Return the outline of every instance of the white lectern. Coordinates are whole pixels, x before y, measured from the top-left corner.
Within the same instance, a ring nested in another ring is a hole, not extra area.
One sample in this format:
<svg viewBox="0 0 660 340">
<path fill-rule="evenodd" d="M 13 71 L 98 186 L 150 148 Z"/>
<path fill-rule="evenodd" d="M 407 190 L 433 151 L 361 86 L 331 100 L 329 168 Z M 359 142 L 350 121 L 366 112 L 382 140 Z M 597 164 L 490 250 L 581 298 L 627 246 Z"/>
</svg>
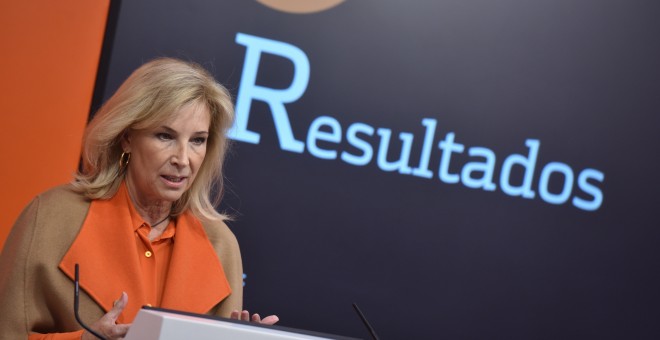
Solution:
<svg viewBox="0 0 660 340">
<path fill-rule="evenodd" d="M 355 339 L 350 338 L 277 326 L 258 325 L 247 322 L 214 317 L 155 308 L 144 307 L 138 313 L 124 340 L 215 340 L 223 339 L 242 340 L 257 340 L 312 339 L 316 340 L 323 339 Z"/>
</svg>

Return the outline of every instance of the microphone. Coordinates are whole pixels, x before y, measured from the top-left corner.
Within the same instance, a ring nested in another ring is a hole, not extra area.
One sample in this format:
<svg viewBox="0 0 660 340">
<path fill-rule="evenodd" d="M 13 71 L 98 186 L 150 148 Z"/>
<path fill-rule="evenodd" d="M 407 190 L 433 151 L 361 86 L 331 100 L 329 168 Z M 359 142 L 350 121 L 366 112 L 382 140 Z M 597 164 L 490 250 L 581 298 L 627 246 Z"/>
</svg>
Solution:
<svg viewBox="0 0 660 340">
<path fill-rule="evenodd" d="M 99 339 L 106 340 L 106 339 L 87 326 L 81 319 L 79 316 L 79 266 L 77 262 L 75 265 L 74 295 L 74 313 L 76 321 L 87 331 Z"/>
<path fill-rule="evenodd" d="M 376 335 L 375 331 L 359 308 L 356 303 L 352 304 L 355 310 L 358 314 L 364 325 L 365 325 L 369 332 L 373 340 L 379 340 L 378 336 Z"/>
</svg>

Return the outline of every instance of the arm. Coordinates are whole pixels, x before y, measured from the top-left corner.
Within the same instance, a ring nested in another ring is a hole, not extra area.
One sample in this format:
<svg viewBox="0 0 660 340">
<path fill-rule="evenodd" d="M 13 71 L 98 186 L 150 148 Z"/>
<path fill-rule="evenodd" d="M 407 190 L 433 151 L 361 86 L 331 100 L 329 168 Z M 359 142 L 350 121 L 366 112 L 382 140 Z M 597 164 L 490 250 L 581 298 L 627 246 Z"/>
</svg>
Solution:
<svg viewBox="0 0 660 340">
<path fill-rule="evenodd" d="M 10 339 L 22 339 L 28 336 L 30 329 L 27 314 L 25 284 L 30 248 L 34 234 L 39 201 L 37 197 L 23 211 L 14 225 L 6 241 L 0 257 L 0 316 L 0 333 Z"/>
<path fill-rule="evenodd" d="M 234 235 L 223 222 L 214 227 L 213 237 L 209 234 L 210 239 L 223 267 L 228 282 L 233 292 L 215 307 L 211 312 L 211 314 L 227 318 L 231 315 L 232 311 L 242 309 L 243 295 L 243 271 L 242 262 L 239 245 Z"/>
<path fill-rule="evenodd" d="M 243 288 L 243 271 L 241 255 L 239 246 L 235 236 L 224 223 L 222 223 L 220 239 L 213 243 L 224 269 L 226 277 L 232 289 L 232 293 L 224 300 L 219 304 L 213 314 L 223 317 L 266 324 L 274 324 L 279 321 L 278 317 L 274 315 L 266 317 L 262 320 L 259 314 L 250 315 L 248 311 L 242 310 Z"/>
<path fill-rule="evenodd" d="M 25 290 L 25 282 L 32 269 L 30 263 L 30 254 L 35 233 L 37 232 L 37 221 L 40 202 L 38 196 L 25 208 L 15 223 L 7 239 L 3 250 L 0 256 L 0 316 L 0 334 L 10 339 L 23 339 L 27 338 L 33 340 L 39 339 L 46 340 L 79 340 L 83 334 L 82 330 L 73 332 L 44 334 L 33 333 L 33 322 L 30 318 L 27 306 L 29 294 Z"/>
</svg>

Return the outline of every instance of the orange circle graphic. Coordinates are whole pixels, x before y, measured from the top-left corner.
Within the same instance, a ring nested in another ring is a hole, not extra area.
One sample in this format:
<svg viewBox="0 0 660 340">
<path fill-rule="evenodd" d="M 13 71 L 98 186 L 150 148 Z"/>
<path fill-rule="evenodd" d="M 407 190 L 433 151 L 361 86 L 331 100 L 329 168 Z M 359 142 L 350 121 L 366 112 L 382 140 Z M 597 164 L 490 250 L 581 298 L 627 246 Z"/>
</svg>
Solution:
<svg viewBox="0 0 660 340">
<path fill-rule="evenodd" d="M 338 5 L 346 0 L 258 0 L 256 1 L 272 9 L 288 13 L 299 14 L 306 14 L 320 12 L 329 9 Z"/>
</svg>

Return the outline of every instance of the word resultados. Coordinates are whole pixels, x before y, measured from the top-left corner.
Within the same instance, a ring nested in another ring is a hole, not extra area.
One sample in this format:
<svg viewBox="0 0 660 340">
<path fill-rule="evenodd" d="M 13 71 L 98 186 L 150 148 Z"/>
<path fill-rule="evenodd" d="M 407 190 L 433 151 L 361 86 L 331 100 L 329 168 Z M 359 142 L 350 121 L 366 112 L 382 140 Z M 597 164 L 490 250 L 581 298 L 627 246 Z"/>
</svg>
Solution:
<svg viewBox="0 0 660 340">
<path fill-rule="evenodd" d="M 526 154 L 510 154 L 502 161 L 497 185 L 495 177 L 497 160 L 495 152 L 489 148 L 458 143 L 454 132 L 448 132 L 435 148 L 433 144 L 437 130 L 437 119 L 425 118 L 421 122 L 425 129 L 420 157 L 416 167 L 411 167 L 410 156 L 415 134 L 400 132 L 401 151 L 396 161 L 387 160 L 393 130 L 386 128 L 378 128 L 359 122 L 350 125 L 344 130 L 339 120 L 329 116 L 321 116 L 314 119 L 310 125 L 304 142 L 294 137 L 285 104 L 296 101 L 304 94 L 309 80 L 310 64 L 306 54 L 297 47 L 287 43 L 239 33 L 235 40 L 247 48 L 236 106 L 236 121 L 228 136 L 238 141 L 255 144 L 260 143 L 260 133 L 248 129 L 251 103 L 256 100 L 265 102 L 270 108 L 281 150 L 303 154 L 306 146 L 308 153 L 317 158 L 330 160 L 339 159 L 351 165 L 364 166 L 373 162 L 375 149 L 370 141 L 378 134 L 379 140 L 376 156 L 376 164 L 380 170 L 430 179 L 435 176 L 430 167 L 431 153 L 435 150 L 441 152 L 439 164 L 436 168 L 438 179 L 447 184 L 462 184 L 468 188 L 494 191 L 498 188 L 507 195 L 532 199 L 537 196 L 533 188 L 536 177 L 538 156 L 541 142 L 535 138 L 525 140 Z M 596 211 L 603 203 L 603 193 L 599 185 L 603 183 L 605 174 L 597 169 L 587 168 L 580 171 L 577 175 L 569 165 L 561 162 L 549 162 L 541 168 L 536 187 L 540 198 L 547 203 L 559 205 L 569 202 L 580 210 Z M 259 86 L 256 82 L 261 53 L 268 53 L 289 59 L 295 67 L 291 85 L 285 89 L 276 89 Z M 469 158 L 459 172 L 451 173 L 450 168 L 453 157 L 466 154 Z M 551 192 L 550 180 L 553 176 L 563 178 L 563 184 L 560 192 Z M 522 184 L 511 184 L 511 174 L 515 167 L 523 171 Z M 344 140 L 358 152 L 341 151 L 329 145 L 339 145 Z M 319 146 L 319 142 L 323 142 L 324 147 Z"/>
</svg>

